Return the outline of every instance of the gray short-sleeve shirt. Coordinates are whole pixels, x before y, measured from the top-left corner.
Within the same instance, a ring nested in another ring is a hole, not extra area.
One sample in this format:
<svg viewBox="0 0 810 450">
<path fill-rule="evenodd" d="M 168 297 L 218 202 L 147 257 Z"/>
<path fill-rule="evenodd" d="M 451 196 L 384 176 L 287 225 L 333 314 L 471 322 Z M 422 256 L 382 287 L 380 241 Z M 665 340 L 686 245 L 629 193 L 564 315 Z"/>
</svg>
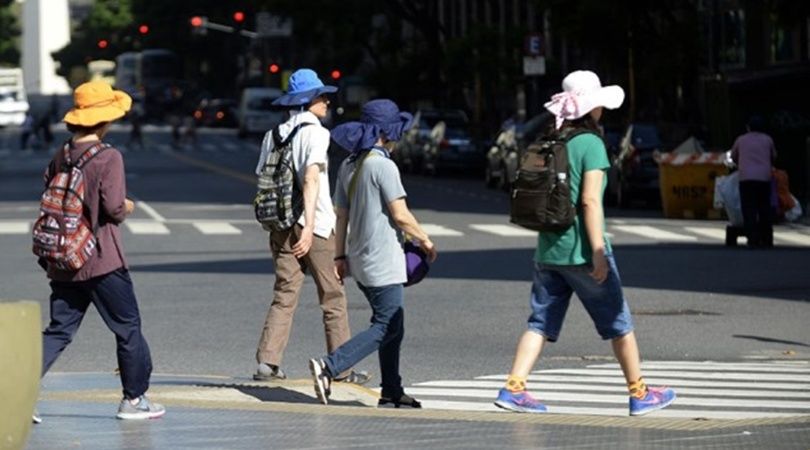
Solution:
<svg viewBox="0 0 810 450">
<path fill-rule="evenodd" d="M 404 283 L 406 279 L 405 259 L 402 247 L 401 232 L 391 216 L 388 206 L 390 202 L 406 196 L 397 166 L 389 159 L 384 149 L 372 149 L 369 157 L 365 159 L 358 177 L 353 198 L 349 201 L 348 194 L 349 186 L 357 165 L 363 158 L 362 154 L 355 162 L 348 158 L 343 163 L 339 171 L 334 200 L 337 207 L 349 210 L 349 231 L 347 239 L 347 258 L 352 276 L 363 285 L 369 287 L 377 287 Z"/>
</svg>

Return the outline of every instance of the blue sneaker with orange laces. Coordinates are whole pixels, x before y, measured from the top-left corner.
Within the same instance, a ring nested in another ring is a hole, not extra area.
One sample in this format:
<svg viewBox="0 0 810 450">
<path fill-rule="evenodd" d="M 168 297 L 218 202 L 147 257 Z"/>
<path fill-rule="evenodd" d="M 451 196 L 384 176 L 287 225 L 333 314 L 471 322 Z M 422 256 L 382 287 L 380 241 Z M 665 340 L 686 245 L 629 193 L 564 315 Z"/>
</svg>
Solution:
<svg viewBox="0 0 810 450">
<path fill-rule="evenodd" d="M 499 392 L 498 397 L 494 403 L 498 407 L 512 411 L 528 413 L 542 413 L 547 412 L 547 407 L 535 399 L 526 391 L 513 392 L 503 387 Z"/>
<path fill-rule="evenodd" d="M 648 391 L 645 397 L 641 399 L 631 396 L 629 400 L 629 412 L 631 416 L 637 416 L 642 415 L 665 408 L 674 402 L 676 395 L 673 389 L 665 387 L 658 388 L 652 387 L 648 387 Z"/>
</svg>

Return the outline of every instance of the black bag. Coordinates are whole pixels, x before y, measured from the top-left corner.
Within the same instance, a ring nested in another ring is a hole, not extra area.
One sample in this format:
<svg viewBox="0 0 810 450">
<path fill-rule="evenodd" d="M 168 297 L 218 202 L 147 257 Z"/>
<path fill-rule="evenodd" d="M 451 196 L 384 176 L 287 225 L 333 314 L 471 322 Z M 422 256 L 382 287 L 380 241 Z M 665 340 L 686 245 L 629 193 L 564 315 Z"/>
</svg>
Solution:
<svg viewBox="0 0 810 450">
<path fill-rule="evenodd" d="M 571 198 L 569 164 L 567 148 L 567 142 L 581 134 L 594 132 L 589 130 L 578 129 L 558 135 L 545 137 L 529 145 L 522 159 L 515 179 L 512 184 L 510 208 L 510 222 L 528 229 L 544 232 L 559 232 L 567 230 L 574 222 L 576 212 Z"/>
</svg>

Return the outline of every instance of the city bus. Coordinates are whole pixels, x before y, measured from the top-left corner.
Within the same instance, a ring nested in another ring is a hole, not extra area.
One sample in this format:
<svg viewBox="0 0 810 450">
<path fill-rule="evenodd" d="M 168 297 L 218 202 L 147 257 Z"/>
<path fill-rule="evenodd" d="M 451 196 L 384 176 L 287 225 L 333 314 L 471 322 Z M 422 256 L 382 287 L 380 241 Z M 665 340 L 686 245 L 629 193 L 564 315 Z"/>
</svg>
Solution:
<svg viewBox="0 0 810 450">
<path fill-rule="evenodd" d="M 126 52 L 121 54 L 116 58 L 115 81 L 116 88 L 124 91 L 131 95 L 135 101 L 142 103 L 144 112 L 147 117 L 161 118 L 177 104 L 182 96 L 180 60 L 173 51 L 166 49 L 146 49 L 140 52 Z"/>
</svg>

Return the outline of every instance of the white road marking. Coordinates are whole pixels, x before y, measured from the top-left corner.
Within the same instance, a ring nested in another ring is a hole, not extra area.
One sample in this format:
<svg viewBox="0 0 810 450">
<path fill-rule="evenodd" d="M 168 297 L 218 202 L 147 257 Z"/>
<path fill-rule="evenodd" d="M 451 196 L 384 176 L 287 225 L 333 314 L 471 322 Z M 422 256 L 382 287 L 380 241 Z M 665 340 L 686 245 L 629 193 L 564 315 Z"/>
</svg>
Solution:
<svg viewBox="0 0 810 450">
<path fill-rule="evenodd" d="M 29 221 L 9 221 L 5 222 L 0 222 L 0 234 L 26 234 L 30 232 L 30 228 L 31 224 Z"/>
<path fill-rule="evenodd" d="M 724 241 L 726 236 L 725 229 L 714 228 L 708 227 L 685 227 L 685 230 L 695 234 L 717 240 Z"/>
<path fill-rule="evenodd" d="M 204 235 L 233 235 L 242 234 L 242 231 L 227 222 L 194 222 L 192 225 Z"/>
<path fill-rule="evenodd" d="M 810 374 L 810 365 L 803 361 L 790 361 L 767 363 L 741 363 L 703 362 L 685 361 L 681 362 L 675 361 L 661 361 L 657 362 L 643 362 L 641 365 L 642 370 L 657 369 L 671 369 L 676 368 L 680 370 L 713 371 L 732 371 L 776 373 L 780 372 L 787 373 L 799 373 Z M 618 369 L 621 367 L 616 363 L 608 363 L 588 366 L 595 368 L 605 368 Z"/>
<path fill-rule="evenodd" d="M 166 222 L 166 219 L 153 208 L 144 201 L 138 201 L 138 208 L 141 209 L 154 220 L 160 222 Z"/>
<path fill-rule="evenodd" d="M 130 231 L 134 234 L 164 235 L 168 235 L 170 232 L 168 228 L 162 223 L 157 221 L 129 220 L 124 223 Z"/>
<path fill-rule="evenodd" d="M 463 236 L 462 232 L 436 224 L 420 224 L 425 233 L 429 236 Z"/>
<path fill-rule="evenodd" d="M 244 203 L 246 204 L 223 204 L 201 205 L 185 205 L 173 206 L 173 209 L 179 210 L 192 211 L 206 211 L 229 210 L 251 210 L 252 208 L 250 204 Z M 172 220 L 168 220 L 169 222 Z"/>
<path fill-rule="evenodd" d="M 534 231 L 517 227 L 516 226 L 497 224 L 471 224 L 470 227 L 476 230 L 500 236 L 515 237 L 536 237 L 538 233 Z"/>
<path fill-rule="evenodd" d="M 774 238 L 780 241 L 788 242 L 792 244 L 796 244 L 806 246 L 810 246 L 810 235 L 800 233 L 796 232 L 774 232 Z"/>
<path fill-rule="evenodd" d="M 764 373 L 760 374 L 754 373 L 749 373 L 703 372 L 668 370 L 664 371 L 658 370 L 645 370 L 644 375 L 647 379 L 659 376 L 663 377 L 693 379 L 720 380 L 743 380 L 747 381 L 758 380 L 767 381 L 810 382 L 810 375 Z M 622 376 L 619 370 L 592 368 L 587 369 L 552 369 L 542 371 L 542 374 L 560 374 L 583 375 L 611 375 Z"/>
<path fill-rule="evenodd" d="M 679 234 L 653 227 L 644 225 L 618 225 L 611 228 L 627 233 L 633 234 L 658 241 L 667 241 L 688 242 L 697 241 L 697 237 Z"/>
<path fill-rule="evenodd" d="M 730 381 L 698 380 L 671 378 L 664 376 L 657 376 L 645 380 L 654 385 L 666 385 L 674 387 L 680 386 L 734 388 L 741 388 L 754 387 L 758 389 L 789 390 L 810 390 L 810 383 L 786 383 Z M 527 381 L 538 382 L 554 381 L 559 382 L 588 382 L 614 384 L 625 386 L 626 382 L 620 375 L 609 377 L 574 375 L 552 375 L 544 373 L 538 375 L 530 375 Z M 475 378 L 482 380 L 498 380 L 505 382 L 508 377 L 504 375 L 490 375 Z"/>
</svg>

